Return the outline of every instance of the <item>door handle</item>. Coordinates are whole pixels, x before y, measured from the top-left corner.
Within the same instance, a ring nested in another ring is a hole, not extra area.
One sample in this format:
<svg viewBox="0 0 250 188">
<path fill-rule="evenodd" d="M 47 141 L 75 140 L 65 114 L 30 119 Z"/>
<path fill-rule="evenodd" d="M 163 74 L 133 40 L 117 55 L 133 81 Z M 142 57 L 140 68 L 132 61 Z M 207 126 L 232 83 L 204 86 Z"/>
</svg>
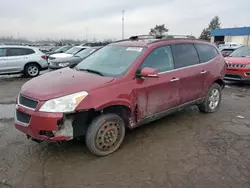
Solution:
<svg viewBox="0 0 250 188">
<path fill-rule="evenodd" d="M 206 70 L 203 70 L 199 73 L 204 74 L 208 73 L 207 72 Z"/>
<path fill-rule="evenodd" d="M 173 78 L 169 81 L 172 82 L 180 81 L 179 80 L 179 78 Z"/>
</svg>

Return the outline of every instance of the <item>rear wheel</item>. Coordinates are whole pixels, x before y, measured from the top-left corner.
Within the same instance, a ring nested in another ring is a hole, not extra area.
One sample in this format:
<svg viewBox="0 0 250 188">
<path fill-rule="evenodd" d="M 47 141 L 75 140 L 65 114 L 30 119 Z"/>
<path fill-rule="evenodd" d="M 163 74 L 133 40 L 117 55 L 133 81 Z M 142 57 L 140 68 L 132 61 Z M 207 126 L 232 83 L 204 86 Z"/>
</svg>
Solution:
<svg viewBox="0 0 250 188">
<path fill-rule="evenodd" d="M 27 65 L 26 64 L 24 72 L 25 76 L 31 77 L 35 77 L 39 75 L 40 71 L 40 69 L 38 65 L 34 63 L 32 63 Z"/>
<path fill-rule="evenodd" d="M 89 150 L 94 154 L 98 156 L 105 156 L 110 154 L 116 151 L 120 146 L 124 138 L 125 134 L 125 124 L 122 118 L 119 116 L 115 114 L 104 114 L 99 116 L 95 119 L 93 121 L 88 128 L 86 135 L 86 144 Z"/>
<path fill-rule="evenodd" d="M 212 113 L 217 111 L 220 105 L 221 101 L 221 86 L 219 84 L 215 83 L 208 89 L 208 91 L 206 97 L 202 104 L 201 104 L 198 106 L 200 111 L 206 113 Z"/>
</svg>

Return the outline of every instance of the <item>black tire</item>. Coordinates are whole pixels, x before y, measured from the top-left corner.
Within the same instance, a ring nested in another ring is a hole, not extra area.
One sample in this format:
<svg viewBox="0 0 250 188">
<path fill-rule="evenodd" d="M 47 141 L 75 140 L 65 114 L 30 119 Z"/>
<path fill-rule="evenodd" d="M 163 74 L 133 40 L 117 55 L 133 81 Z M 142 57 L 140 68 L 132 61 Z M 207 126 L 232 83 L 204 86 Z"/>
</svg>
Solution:
<svg viewBox="0 0 250 188">
<path fill-rule="evenodd" d="M 219 109 L 222 97 L 221 92 L 221 86 L 219 84 L 215 83 L 208 89 L 205 99 L 202 104 L 198 105 L 200 111 L 204 113 L 211 113 L 215 112 Z M 214 108 L 211 107 L 210 102 L 211 102 L 210 99 L 211 95 L 212 97 L 212 92 L 214 91 L 217 90 L 219 92 L 218 97 L 219 97 L 217 105 L 216 104 Z"/>
<path fill-rule="evenodd" d="M 120 146 L 124 138 L 125 134 L 125 124 L 122 118 L 119 116 L 115 114 L 102 114 L 93 120 L 89 127 L 88 127 L 86 135 L 86 144 L 89 150 L 94 154 L 98 156 L 105 156 L 110 154 L 116 151 Z"/>
<path fill-rule="evenodd" d="M 31 64 L 27 64 L 24 69 L 24 75 L 28 77 L 35 77 L 39 75 L 40 73 L 40 67 L 35 63 L 29 63 Z M 33 69 L 33 74 L 31 70 L 31 69 Z"/>
</svg>

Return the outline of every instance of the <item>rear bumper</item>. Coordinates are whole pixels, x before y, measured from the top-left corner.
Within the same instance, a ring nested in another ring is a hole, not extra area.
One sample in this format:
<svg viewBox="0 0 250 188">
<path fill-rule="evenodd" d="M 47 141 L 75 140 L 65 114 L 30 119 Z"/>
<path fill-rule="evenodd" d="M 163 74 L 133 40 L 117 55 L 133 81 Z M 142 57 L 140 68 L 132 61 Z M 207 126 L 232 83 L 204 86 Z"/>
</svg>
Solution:
<svg viewBox="0 0 250 188">
<path fill-rule="evenodd" d="M 59 130 L 58 126 L 60 121 L 63 117 L 63 113 L 47 113 L 36 111 L 30 110 L 18 105 L 16 105 L 15 114 L 14 119 L 15 117 L 15 127 L 20 131 L 26 134 L 28 137 L 34 139 L 32 140 L 45 141 L 52 142 L 69 140 L 73 138 L 63 135 L 59 135 L 55 136 L 52 132 Z"/>
</svg>

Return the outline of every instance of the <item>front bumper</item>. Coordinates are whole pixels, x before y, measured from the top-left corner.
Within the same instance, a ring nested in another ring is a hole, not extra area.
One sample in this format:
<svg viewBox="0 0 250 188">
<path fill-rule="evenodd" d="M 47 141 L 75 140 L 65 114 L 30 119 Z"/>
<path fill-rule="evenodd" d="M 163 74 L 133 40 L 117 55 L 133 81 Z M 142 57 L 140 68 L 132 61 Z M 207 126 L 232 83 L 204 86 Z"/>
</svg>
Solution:
<svg viewBox="0 0 250 188">
<path fill-rule="evenodd" d="M 62 120 L 63 116 L 63 113 L 49 113 L 41 112 L 34 110 L 28 109 L 17 104 L 16 106 L 15 113 L 15 127 L 19 130 L 24 133 L 29 137 L 30 137 L 35 140 L 52 142 L 69 140 L 73 138 L 63 135 L 63 134 L 54 136 L 53 131 L 58 131 L 59 127 L 58 126 Z"/>
<path fill-rule="evenodd" d="M 224 78 L 225 80 L 234 81 L 240 81 L 249 82 L 250 80 L 250 75 L 247 73 L 250 73 L 250 69 L 227 69 L 226 74 Z"/>
</svg>

